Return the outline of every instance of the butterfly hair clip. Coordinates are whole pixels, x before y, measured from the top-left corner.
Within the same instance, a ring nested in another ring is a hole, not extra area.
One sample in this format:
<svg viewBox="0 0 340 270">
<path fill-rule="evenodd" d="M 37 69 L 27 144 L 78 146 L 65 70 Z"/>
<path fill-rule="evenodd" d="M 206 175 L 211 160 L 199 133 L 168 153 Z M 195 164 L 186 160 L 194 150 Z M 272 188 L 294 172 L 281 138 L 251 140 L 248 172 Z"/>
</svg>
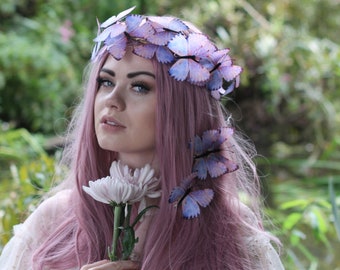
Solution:
<svg viewBox="0 0 340 270">
<path fill-rule="evenodd" d="M 229 138 L 233 135 L 234 129 L 230 127 L 223 127 L 218 129 L 210 130 L 205 131 L 201 136 L 196 135 L 193 141 L 189 146 L 193 148 L 194 156 L 193 172 L 197 173 L 197 177 L 202 180 L 206 179 L 208 175 L 212 178 L 216 178 L 226 173 L 229 173 L 238 170 L 238 165 L 223 155 L 222 144 Z"/>
<path fill-rule="evenodd" d="M 166 16 L 159 17 L 130 14 L 135 7 L 132 7 L 108 19 L 100 24 L 97 20 L 98 26 L 98 33 L 96 38 L 94 39 L 95 45 L 93 49 L 91 59 L 94 61 L 98 60 L 107 50 L 115 59 L 119 60 L 123 58 L 127 49 L 127 44 L 132 45 L 134 54 L 147 59 L 156 58 L 159 63 L 166 64 L 170 64 L 169 73 L 171 77 L 178 81 L 186 81 L 194 85 L 201 86 L 205 86 L 215 99 L 220 99 L 220 97 L 230 93 L 239 86 L 240 76 L 242 69 L 240 66 L 234 64 L 232 59 L 229 54 L 229 49 L 219 50 L 216 46 L 206 35 L 196 32 L 192 29 L 184 22 L 177 18 Z"/>
<path fill-rule="evenodd" d="M 173 203 L 176 202 L 176 206 L 181 205 L 182 209 L 182 214 L 184 218 L 189 219 L 197 217 L 200 213 L 200 207 L 207 207 L 213 199 L 214 194 L 213 190 L 209 188 L 203 189 L 194 189 L 194 183 L 196 176 L 195 172 L 182 181 L 180 185 L 174 188 L 171 193 L 169 199 L 169 203 Z"/>
<path fill-rule="evenodd" d="M 182 205 L 182 214 L 184 218 L 188 219 L 196 217 L 200 214 L 200 207 L 207 207 L 213 199 L 214 191 L 210 188 L 198 189 L 197 181 L 199 181 L 199 186 L 204 185 L 204 180 L 210 176 L 210 178 L 218 178 L 224 174 L 234 172 L 239 168 L 237 164 L 222 155 L 223 150 L 222 146 L 225 141 L 233 135 L 234 129 L 230 127 L 222 127 L 218 129 L 207 130 L 200 136 L 196 135 L 193 141 L 189 143 L 189 147 L 193 149 L 194 157 L 192 172 L 190 175 L 182 180 L 180 185 L 174 188 L 171 193 L 169 199 L 169 203 L 176 203 L 177 206 Z"/>
</svg>

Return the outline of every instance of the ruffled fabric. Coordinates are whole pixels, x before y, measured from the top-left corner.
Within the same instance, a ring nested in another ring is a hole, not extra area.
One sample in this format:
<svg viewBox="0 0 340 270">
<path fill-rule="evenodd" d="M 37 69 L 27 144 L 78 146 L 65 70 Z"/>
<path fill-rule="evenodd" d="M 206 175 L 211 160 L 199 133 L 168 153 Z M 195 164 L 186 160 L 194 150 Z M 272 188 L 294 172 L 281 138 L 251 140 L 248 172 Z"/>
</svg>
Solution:
<svg viewBox="0 0 340 270">
<path fill-rule="evenodd" d="M 70 190 L 63 190 L 45 201 L 28 217 L 24 223 L 13 226 L 14 235 L 6 245 L 4 248 L 0 257 L 0 270 L 32 270 L 32 256 L 35 251 L 43 242 L 51 232 L 55 225 L 62 222 L 65 213 L 68 207 L 70 195 Z"/>
</svg>

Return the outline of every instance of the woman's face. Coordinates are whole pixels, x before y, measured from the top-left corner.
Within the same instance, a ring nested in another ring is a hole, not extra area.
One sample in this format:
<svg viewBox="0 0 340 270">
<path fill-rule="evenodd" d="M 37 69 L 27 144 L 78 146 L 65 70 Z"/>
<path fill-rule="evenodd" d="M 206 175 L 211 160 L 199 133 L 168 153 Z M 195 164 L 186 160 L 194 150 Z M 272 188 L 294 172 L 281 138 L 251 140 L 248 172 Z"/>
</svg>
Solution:
<svg viewBox="0 0 340 270">
<path fill-rule="evenodd" d="M 98 79 L 98 90 L 95 99 L 94 111 L 95 125 L 95 131 L 99 145 L 102 149 L 118 152 L 118 159 L 130 166 L 135 167 L 140 167 L 152 162 L 154 158 L 155 148 L 155 123 L 156 101 L 156 85 L 154 69 L 151 61 L 138 56 L 129 51 L 126 54 L 120 61 L 115 60 L 112 56 L 108 57 L 99 73 Z"/>
</svg>

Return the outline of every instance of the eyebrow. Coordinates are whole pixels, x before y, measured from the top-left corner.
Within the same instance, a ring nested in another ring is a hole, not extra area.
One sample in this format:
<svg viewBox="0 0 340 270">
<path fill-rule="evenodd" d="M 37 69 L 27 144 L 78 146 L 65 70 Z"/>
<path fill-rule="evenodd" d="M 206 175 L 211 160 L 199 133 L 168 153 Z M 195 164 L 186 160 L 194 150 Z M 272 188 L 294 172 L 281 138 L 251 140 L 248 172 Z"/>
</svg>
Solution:
<svg viewBox="0 0 340 270">
<path fill-rule="evenodd" d="M 132 72 L 127 74 L 127 78 L 131 78 L 141 75 L 145 75 L 150 76 L 155 79 L 155 75 L 153 73 L 146 71 L 139 71 L 135 72 Z M 109 69 L 103 68 L 102 67 L 101 72 L 103 72 L 107 73 L 113 77 L 115 77 L 115 72 Z"/>
</svg>

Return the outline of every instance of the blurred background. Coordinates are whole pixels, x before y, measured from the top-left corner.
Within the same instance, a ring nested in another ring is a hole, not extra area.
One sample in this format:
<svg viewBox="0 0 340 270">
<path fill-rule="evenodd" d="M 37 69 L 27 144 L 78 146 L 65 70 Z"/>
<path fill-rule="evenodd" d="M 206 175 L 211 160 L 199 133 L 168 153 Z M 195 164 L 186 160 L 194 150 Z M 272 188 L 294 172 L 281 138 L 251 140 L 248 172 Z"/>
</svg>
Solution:
<svg viewBox="0 0 340 270">
<path fill-rule="evenodd" d="M 266 212 L 273 224 L 264 224 L 283 241 L 282 258 L 287 269 L 340 269 L 340 124 L 340 0 L 208 0 L 203 1 L 185 0 L 123 0 L 119 1 L 65 0 L 2 0 L 0 4 L 0 251 L 11 236 L 13 225 L 22 221 L 33 210 L 41 195 L 63 177 L 63 168 L 57 167 L 57 161 L 62 149 L 62 137 L 75 105 L 82 92 L 82 81 L 83 71 L 88 62 L 97 30 L 96 17 L 101 21 L 136 4 L 135 12 L 160 15 L 171 14 L 194 23 L 218 43 L 220 48 L 230 47 L 237 64 L 244 67 L 241 86 L 224 102 L 235 118 L 238 129 L 243 131 L 256 146 L 259 154 L 256 158 L 263 186 L 263 196 Z"/>
</svg>

